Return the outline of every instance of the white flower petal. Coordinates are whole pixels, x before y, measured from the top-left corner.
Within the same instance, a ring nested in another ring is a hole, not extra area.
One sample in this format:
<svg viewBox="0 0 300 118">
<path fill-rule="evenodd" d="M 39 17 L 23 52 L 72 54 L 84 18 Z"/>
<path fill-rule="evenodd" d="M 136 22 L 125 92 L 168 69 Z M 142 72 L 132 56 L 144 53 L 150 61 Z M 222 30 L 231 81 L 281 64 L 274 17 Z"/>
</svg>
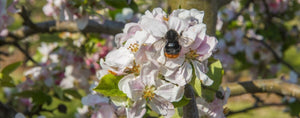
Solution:
<svg viewBox="0 0 300 118">
<path fill-rule="evenodd" d="M 201 80 L 202 84 L 207 85 L 205 86 L 209 86 L 213 84 L 213 80 L 211 80 L 204 72 L 203 74 L 203 70 L 202 67 L 203 69 L 202 65 L 203 66 L 200 62 L 196 61 L 193 60 L 192 63 L 194 67 L 195 71 L 195 73 L 198 79 L 199 78 Z"/>
<path fill-rule="evenodd" d="M 129 84 L 130 94 L 131 96 L 126 95 L 129 97 L 130 98 L 134 101 L 135 101 L 141 98 L 142 97 L 145 86 L 145 84 L 140 80 L 142 79 L 138 78 L 137 79 L 130 81 L 129 80 Z"/>
<path fill-rule="evenodd" d="M 296 72 L 294 71 L 290 71 L 290 75 L 289 73 L 290 77 L 289 82 L 293 83 L 297 83 L 298 81 L 298 76 Z"/>
<path fill-rule="evenodd" d="M 168 23 L 169 21 L 169 29 L 173 29 L 177 31 L 178 35 L 179 34 L 183 31 L 189 26 L 188 23 L 181 19 L 180 19 L 177 17 L 170 16 L 169 19 Z"/>
<path fill-rule="evenodd" d="M 187 63 L 189 62 L 184 62 L 184 64 L 176 70 L 173 74 L 169 76 L 165 76 L 165 79 L 173 83 L 177 84 L 181 86 L 183 86 L 191 81 L 192 75 L 192 68 L 191 64 Z"/>
<path fill-rule="evenodd" d="M 108 103 L 109 101 L 109 99 L 105 97 L 102 97 L 96 94 L 90 94 L 86 96 L 81 99 L 82 104 L 90 106 L 92 106 L 96 104 L 103 103 Z"/>
<path fill-rule="evenodd" d="M 176 102 L 180 100 L 181 100 L 182 97 L 184 92 L 184 86 L 177 86 L 173 84 L 169 83 L 166 83 L 161 86 L 159 86 L 155 92 L 155 94 L 162 97 L 170 102 Z"/>
<path fill-rule="evenodd" d="M 26 118 L 25 115 L 19 112 L 15 115 L 15 118 Z"/>
<path fill-rule="evenodd" d="M 149 102 L 150 108 L 154 111 L 160 114 L 165 116 L 169 114 L 167 113 L 171 110 L 174 110 L 174 108 L 173 104 L 161 97 L 157 96 L 156 96 L 150 101 Z"/>
<path fill-rule="evenodd" d="M 87 15 L 84 15 L 80 18 L 76 20 L 77 26 L 80 30 L 82 30 L 87 26 L 89 19 L 89 15 L 85 14 Z"/>
<path fill-rule="evenodd" d="M 150 33 L 151 34 L 155 37 L 164 37 L 165 34 L 168 30 L 167 26 L 162 22 L 157 20 L 146 17 L 142 17 L 141 21 L 140 22 L 141 25 L 143 29 Z"/>
<path fill-rule="evenodd" d="M 149 62 L 145 64 L 144 64 L 142 68 L 140 74 L 141 72 L 141 78 L 144 84 L 149 85 L 155 85 L 155 82 L 158 75 L 158 69 L 155 65 L 150 62 Z"/>
<path fill-rule="evenodd" d="M 112 51 L 107 54 L 106 59 L 104 63 L 105 64 L 112 68 L 118 68 L 114 71 L 117 71 L 121 73 L 124 69 L 128 67 L 129 68 L 131 68 L 133 64 L 134 56 L 128 49 L 124 47 L 119 47 L 121 48 Z"/>
<path fill-rule="evenodd" d="M 198 21 L 198 23 L 202 23 L 203 22 L 204 12 L 205 11 L 200 11 L 196 9 L 191 9 L 190 12 L 191 16 L 195 17 Z"/>
<path fill-rule="evenodd" d="M 133 74 L 130 74 L 125 76 L 119 81 L 118 86 L 118 88 L 130 98 L 132 98 L 132 96 L 131 91 L 129 86 L 129 82 L 133 80 L 135 77 Z"/>
<path fill-rule="evenodd" d="M 147 102 L 143 99 L 136 101 L 131 108 L 126 108 L 127 116 L 129 118 L 142 118 L 146 112 L 146 107 L 145 109 L 146 103 Z"/>
<path fill-rule="evenodd" d="M 176 58 L 172 59 L 174 58 L 167 58 L 165 65 L 167 67 L 171 69 L 174 69 L 180 67 L 183 63 L 185 59 L 185 56 L 183 55 L 181 56 L 180 56 Z"/>
</svg>

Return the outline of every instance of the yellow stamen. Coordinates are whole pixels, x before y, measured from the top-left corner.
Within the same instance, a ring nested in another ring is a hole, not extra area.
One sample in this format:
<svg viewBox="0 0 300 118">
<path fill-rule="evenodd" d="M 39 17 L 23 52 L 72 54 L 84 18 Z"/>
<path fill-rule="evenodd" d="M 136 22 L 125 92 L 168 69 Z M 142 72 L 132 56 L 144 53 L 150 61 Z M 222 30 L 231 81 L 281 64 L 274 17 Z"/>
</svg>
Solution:
<svg viewBox="0 0 300 118">
<path fill-rule="evenodd" d="M 148 87 L 150 86 L 146 86 L 144 91 L 143 92 L 144 95 L 143 96 L 144 99 L 149 100 L 150 100 L 151 102 L 152 98 L 154 98 L 155 94 L 154 93 L 155 87 L 153 86 Z"/>
<path fill-rule="evenodd" d="M 111 74 L 116 75 L 118 74 L 110 70 L 107 71 Z"/>
<path fill-rule="evenodd" d="M 136 64 L 135 60 L 133 63 L 133 67 L 131 68 L 126 67 L 125 72 L 128 73 L 132 73 L 139 74 L 140 70 L 140 65 Z"/>
<path fill-rule="evenodd" d="M 134 44 L 130 44 L 128 48 L 130 51 L 134 53 L 138 51 L 139 47 L 139 44 L 135 43 Z"/>
<path fill-rule="evenodd" d="M 170 19 L 164 16 L 163 19 L 163 20 L 168 21 Z"/>
<path fill-rule="evenodd" d="M 194 59 L 200 56 L 198 55 L 200 54 L 197 54 L 196 50 L 192 50 L 186 54 L 186 57 L 189 59 Z"/>
</svg>

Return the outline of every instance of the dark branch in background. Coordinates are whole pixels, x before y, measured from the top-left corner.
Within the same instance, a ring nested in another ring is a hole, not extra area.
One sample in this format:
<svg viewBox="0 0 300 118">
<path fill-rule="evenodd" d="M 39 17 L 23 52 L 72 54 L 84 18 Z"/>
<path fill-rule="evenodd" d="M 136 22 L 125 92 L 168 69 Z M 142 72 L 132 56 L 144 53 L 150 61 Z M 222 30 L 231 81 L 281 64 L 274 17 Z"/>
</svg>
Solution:
<svg viewBox="0 0 300 118">
<path fill-rule="evenodd" d="M 244 113 L 250 110 L 256 109 L 259 108 L 267 107 L 272 106 L 283 106 L 287 105 L 282 103 L 281 104 L 275 103 L 270 103 L 268 104 L 254 105 L 250 107 L 237 111 L 231 111 L 225 116 L 227 116 L 240 113 Z"/>
<path fill-rule="evenodd" d="M 231 2 L 233 0 L 219 0 L 218 3 L 219 1 L 218 6 L 219 8 L 223 7 L 225 5 Z"/>
<path fill-rule="evenodd" d="M 26 50 L 21 47 L 17 42 L 14 42 L 13 45 L 19 49 L 26 57 L 28 59 L 35 64 L 38 64 L 29 54 Z"/>
<path fill-rule="evenodd" d="M 7 36 L 15 39 L 19 39 L 21 40 L 26 38 L 29 36 L 40 33 L 47 33 L 66 32 L 76 32 L 95 33 L 101 33 L 114 35 L 121 32 L 124 26 L 124 23 L 116 22 L 107 20 L 103 23 L 99 23 L 93 20 L 89 20 L 87 25 L 83 30 L 79 30 L 77 26 L 76 22 L 66 21 L 61 21 L 63 22 L 51 20 L 53 21 L 48 21 L 37 23 L 36 24 L 36 28 L 37 26 L 39 30 L 36 30 L 30 27 L 26 26 L 23 27 L 15 31 L 9 35 Z"/>
<path fill-rule="evenodd" d="M 29 17 L 29 15 L 27 11 L 24 6 L 22 6 L 21 11 L 19 14 L 23 19 L 24 23 L 23 21 L 23 25 L 27 26 L 35 30 L 39 30 L 38 26 L 32 22 L 32 21 Z"/>
<path fill-rule="evenodd" d="M 188 104 L 183 107 L 183 118 L 199 118 L 198 111 L 196 104 L 196 101 L 194 91 L 192 86 L 188 84 L 186 85 L 185 86 L 185 90 L 184 94 L 186 98 L 190 98 L 191 99 Z"/>
<path fill-rule="evenodd" d="M 229 83 L 223 85 L 222 84 L 223 88 L 229 87 L 231 91 L 230 97 L 231 96 L 235 96 L 250 93 L 275 93 L 284 96 L 289 96 L 294 97 L 299 100 L 300 100 L 300 86 L 293 84 L 277 79 L 266 79 L 262 80 L 256 80 L 243 82 Z"/>
<path fill-rule="evenodd" d="M 271 52 L 277 62 L 281 63 L 287 67 L 291 70 L 295 72 L 299 77 L 300 73 L 295 70 L 296 69 L 284 60 L 276 53 L 274 49 L 263 40 L 259 40 L 254 38 L 246 37 L 245 38 L 251 41 L 259 42 L 260 43 Z"/>
<path fill-rule="evenodd" d="M 7 105 L 2 103 L 1 101 L 0 103 L 0 117 L 3 118 L 14 118 L 16 113 L 17 113 L 14 109 Z"/>
<path fill-rule="evenodd" d="M 0 50 L 0 55 L 9 56 L 9 53 L 1 51 Z"/>
</svg>

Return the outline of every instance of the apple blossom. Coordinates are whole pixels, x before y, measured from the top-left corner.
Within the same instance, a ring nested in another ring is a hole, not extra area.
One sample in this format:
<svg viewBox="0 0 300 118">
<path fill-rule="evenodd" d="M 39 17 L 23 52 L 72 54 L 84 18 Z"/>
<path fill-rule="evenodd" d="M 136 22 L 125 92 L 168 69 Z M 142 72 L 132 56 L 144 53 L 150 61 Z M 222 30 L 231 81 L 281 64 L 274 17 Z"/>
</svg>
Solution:
<svg viewBox="0 0 300 118">
<path fill-rule="evenodd" d="M 76 22 L 79 29 L 84 29 L 88 23 L 89 15 L 88 17 L 87 13 L 83 12 L 77 8 L 72 4 L 74 4 L 73 2 L 75 1 L 63 0 L 47 0 L 48 3 L 43 7 L 43 12 L 44 10 L 45 15 L 49 16 L 53 16 L 56 20 L 66 21 L 64 20 L 70 21 L 74 21 Z"/>
<path fill-rule="evenodd" d="M 156 63 L 158 62 L 162 67 L 162 73 L 167 81 L 173 82 L 182 86 L 191 81 L 192 75 L 192 65 L 194 66 L 197 77 L 203 81 L 205 85 L 211 85 L 212 81 L 204 74 L 205 70 L 198 68 L 200 66 L 204 64 L 200 64 L 211 56 L 217 42 L 216 38 L 210 37 L 205 35 L 206 25 L 202 23 L 204 13 L 193 9 L 189 11 L 187 10 L 176 10 L 170 15 L 168 19 L 164 18 L 165 13 L 164 13 L 159 9 L 154 9 L 152 14 L 144 15 L 141 20 L 141 24 L 150 34 L 159 39 L 153 46 L 153 50 L 150 51 L 148 57 Z M 165 57 L 164 50 L 161 45 L 163 44 L 163 38 L 166 33 L 169 29 L 173 29 L 181 34 L 179 41 L 182 47 L 179 57 L 174 59 Z M 158 43 L 158 46 L 154 45 Z"/>
<path fill-rule="evenodd" d="M 0 3 L 0 36 L 7 36 L 8 34 L 7 26 L 11 25 L 14 21 L 14 18 L 8 14 L 13 14 L 18 12 L 18 11 L 15 7 L 16 3 L 17 5 L 19 1 L 18 0 L 14 0 L 12 4 L 8 7 L 6 7 L 7 1 L 8 0 L 1 0 Z"/>
<path fill-rule="evenodd" d="M 116 97 L 112 96 L 112 102 L 119 106 L 126 107 L 126 111 L 127 117 L 141 117 L 145 114 L 147 105 L 151 110 L 170 118 L 175 111 L 172 102 L 177 102 L 181 100 L 184 92 L 184 85 L 189 83 L 192 80 L 193 76 L 201 80 L 202 84 L 209 86 L 214 82 L 205 73 L 208 71 L 207 66 L 207 60 L 212 54 L 216 46 L 217 42 L 216 38 L 206 35 L 206 26 L 203 22 L 202 24 L 204 13 L 205 12 L 194 9 L 189 10 L 181 9 L 173 11 L 169 16 L 160 8 L 156 8 L 151 12 L 147 10 L 138 23 L 127 23 L 122 33 L 116 35 L 115 41 L 118 48 L 113 50 L 106 55 L 105 59 L 100 59 L 100 63 L 101 69 L 97 72 L 97 76 L 100 80 L 98 87 L 101 86 L 101 80 L 105 75 L 109 73 L 122 78 L 118 83 L 118 89 L 125 93 L 129 100 L 130 101 L 118 100 Z M 179 43 L 182 48 L 177 58 L 170 58 L 165 56 L 164 47 L 166 45 L 166 41 L 165 37 L 167 32 L 172 29 L 177 32 L 179 36 Z"/>
<path fill-rule="evenodd" d="M 156 78 L 151 79 L 156 79 L 154 84 L 151 80 L 147 80 L 152 78 L 142 78 L 144 77 L 140 76 L 135 77 L 135 76 L 131 74 L 124 77 L 119 83 L 119 87 L 123 92 L 127 94 L 128 97 L 135 101 L 132 110 L 133 108 L 135 112 L 142 111 L 145 107 L 146 102 L 149 104 L 151 109 L 160 114 L 165 115 L 170 115 L 171 111 L 175 109 L 174 108 L 173 105 L 169 102 L 173 102 L 178 101 L 182 98 L 183 94 L 183 90 L 184 90 L 182 86 L 177 86 L 173 84 L 169 83 L 166 82 Z M 154 73 L 150 73 L 153 77 L 158 75 L 153 75 L 151 74 L 156 74 Z"/>
<path fill-rule="evenodd" d="M 223 113 L 224 109 L 223 106 L 226 104 L 228 99 L 230 95 L 230 90 L 227 86 L 227 88 L 225 92 L 221 87 L 219 90 L 222 94 L 222 98 L 215 97 L 214 101 L 213 101 L 210 103 L 205 101 L 205 99 L 201 98 L 200 97 L 196 99 L 198 111 L 199 112 L 199 116 L 203 117 L 218 118 L 225 118 L 224 111 Z"/>
</svg>

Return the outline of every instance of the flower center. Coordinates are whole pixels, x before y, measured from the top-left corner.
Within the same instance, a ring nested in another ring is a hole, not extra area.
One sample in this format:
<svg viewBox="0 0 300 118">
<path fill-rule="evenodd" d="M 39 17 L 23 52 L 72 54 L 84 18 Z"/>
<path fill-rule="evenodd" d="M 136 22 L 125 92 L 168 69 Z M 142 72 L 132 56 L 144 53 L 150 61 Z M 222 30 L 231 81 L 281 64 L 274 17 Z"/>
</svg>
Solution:
<svg viewBox="0 0 300 118">
<path fill-rule="evenodd" d="M 138 64 L 136 64 L 135 60 L 133 63 L 133 67 L 131 68 L 125 67 L 127 68 L 123 71 L 126 73 L 133 73 L 137 75 L 139 75 L 140 71 L 140 65 Z"/>
<path fill-rule="evenodd" d="M 137 52 L 139 48 L 139 44 L 135 43 L 131 44 L 130 44 L 128 48 L 130 50 L 132 50 L 130 51 L 134 53 Z"/>
<path fill-rule="evenodd" d="M 187 53 L 186 56 L 187 59 L 194 59 L 200 56 L 198 55 L 200 54 L 197 54 L 196 50 L 189 50 L 191 51 Z"/>
<path fill-rule="evenodd" d="M 155 87 L 153 86 L 146 86 L 144 91 L 143 92 L 144 96 L 143 94 L 143 98 L 147 100 L 147 101 L 150 100 L 151 101 L 153 97 L 154 99 L 155 94 L 154 93 Z"/>
</svg>

